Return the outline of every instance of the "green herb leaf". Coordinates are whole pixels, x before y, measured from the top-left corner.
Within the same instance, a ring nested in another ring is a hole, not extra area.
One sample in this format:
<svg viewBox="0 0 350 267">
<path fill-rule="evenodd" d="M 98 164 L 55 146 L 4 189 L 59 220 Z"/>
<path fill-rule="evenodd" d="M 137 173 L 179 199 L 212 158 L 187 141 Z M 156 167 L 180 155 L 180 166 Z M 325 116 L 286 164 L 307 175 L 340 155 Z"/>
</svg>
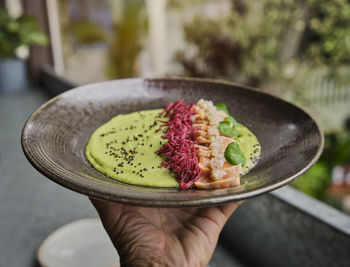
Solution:
<svg viewBox="0 0 350 267">
<path fill-rule="evenodd" d="M 227 121 L 231 123 L 234 127 L 237 126 L 241 126 L 241 124 L 236 121 L 236 119 L 231 116 L 229 116 L 225 118 L 225 121 Z"/>
<path fill-rule="evenodd" d="M 240 149 L 237 143 L 238 142 L 231 142 L 227 147 L 224 154 L 225 158 L 230 164 L 235 165 L 241 164 L 243 168 L 244 165 L 245 167 L 246 161 L 245 157 L 243 153 Z"/>
<path fill-rule="evenodd" d="M 227 107 L 224 103 L 219 103 L 216 105 L 216 109 L 224 112 L 227 114 L 229 114 Z"/>
<path fill-rule="evenodd" d="M 218 127 L 221 133 L 227 136 L 241 137 L 242 135 L 239 130 L 236 129 L 231 127 L 230 122 L 226 121 L 221 121 L 223 122 L 220 122 Z"/>
<path fill-rule="evenodd" d="M 11 58 L 16 57 L 17 49 L 22 46 L 42 45 L 46 45 L 48 42 L 46 35 L 39 30 L 38 24 L 34 17 L 23 15 L 17 18 L 13 18 L 5 9 L 1 8 L 0 9 L 0 58 Z"/>
</svg>

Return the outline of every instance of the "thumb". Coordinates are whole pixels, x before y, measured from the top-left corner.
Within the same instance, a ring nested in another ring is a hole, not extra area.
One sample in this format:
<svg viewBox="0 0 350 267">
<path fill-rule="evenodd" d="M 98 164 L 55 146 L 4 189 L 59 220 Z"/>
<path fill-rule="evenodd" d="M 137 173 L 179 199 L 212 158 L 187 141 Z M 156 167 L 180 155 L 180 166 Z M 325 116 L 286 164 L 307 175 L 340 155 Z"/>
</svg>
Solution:
<svg viewBox="0 0 350 267">
<path fill-rule="evenodd" d="M 101 219 L 103 225 L 105 229 L 108 233 L 111 233 L 116 223 L 119 219 L 123 211 L 124 207 L 124 205 L 122 204 L 111 202 L 100 200 L 90 198 L 90 200 L 98 213 Z"/>
</svg>

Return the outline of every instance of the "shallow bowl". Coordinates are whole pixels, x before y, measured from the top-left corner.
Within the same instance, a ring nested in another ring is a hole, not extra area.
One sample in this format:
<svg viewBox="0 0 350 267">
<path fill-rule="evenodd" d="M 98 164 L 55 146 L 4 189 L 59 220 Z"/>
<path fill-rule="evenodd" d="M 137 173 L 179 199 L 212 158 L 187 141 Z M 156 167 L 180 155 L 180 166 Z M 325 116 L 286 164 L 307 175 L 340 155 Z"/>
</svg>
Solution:
<svg viewBox="0 0 350 267">
<path fill-rule="evenodd" d="M 22 145 L 25 155 L 34 167 L 48 178 L 63 186 L 94 198 L 129 204 L 147 206 L 170 207 L 210 206 L 253 197 L 271 191 L 287 184 L 308 170 L 318 160 L 323 148 L 323 136 L 317 124 L 307 113 L 294 105 L 273 96 L 262 93 L 252 88 L 231 83 L 201 79 L 126 79 L 99 83 L 78 87 L 53 98 L 33 113 L 25 124 L 22 134 Z M 248 173 L 241 177 L 241 186 L 222 189 L 208 190 L 199 190 L 195 189 L 180 191 L 174 188 L 154 188 L 127 184 L 116 181 L 95 170 L 87 160 L 84 153 L 89 137 L 96 128 L 118 114 L 164 107 L 168 102 L 183 99 L 189 102 L 195 102 L 202 98 L 211 100 L 215 103 L 223 102 L 227 105 L 231 115 L 250 129 L 257 137 L 261 144 L 261 157 L 256 166 Z"/>
</svg>

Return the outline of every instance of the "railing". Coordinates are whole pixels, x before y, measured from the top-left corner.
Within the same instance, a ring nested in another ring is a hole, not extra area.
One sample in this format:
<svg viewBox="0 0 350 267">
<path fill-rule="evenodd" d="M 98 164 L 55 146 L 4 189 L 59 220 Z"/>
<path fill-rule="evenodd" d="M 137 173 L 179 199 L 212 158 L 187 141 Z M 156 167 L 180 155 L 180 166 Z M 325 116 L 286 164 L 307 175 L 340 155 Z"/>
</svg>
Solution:
<svg viewBox="0 0 350 267">
<path fill-rule="evenodd" d="M 325 77 L 321 77 L 316 79 L 315 79 L 313 87 L 309 90 L 307 97 L 308 102 L 311 106 L 332 107 L 338 107 L 338 105 L 347 105 L 349 112 L 350 110 L 350 84 L 338 84 L 340 83 L 329 79 Z"/>
<path fill-rule="evenodd" d="M 306 91 L 301 100 L 301 105 L 318 121 L 325 132 L 336 131 L 343 128 L 344 122 L 346 118 L 350 117 L 350 83 L 337 82 L 326 77 L 316 77 L 311 84 L 310 89 Z"/>
</svg>

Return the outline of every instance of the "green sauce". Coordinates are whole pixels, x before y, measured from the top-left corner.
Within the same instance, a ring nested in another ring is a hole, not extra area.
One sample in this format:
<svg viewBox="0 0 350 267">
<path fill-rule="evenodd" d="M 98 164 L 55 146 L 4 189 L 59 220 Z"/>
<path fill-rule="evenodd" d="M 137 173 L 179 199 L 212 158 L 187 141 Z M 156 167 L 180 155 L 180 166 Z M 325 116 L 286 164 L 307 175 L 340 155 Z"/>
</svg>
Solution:
<svg viewBox="0 0 350 267">
<path fill-rule="evenodd" d="M 86 149 L 86 156 L 88 160 L 96 169 L 110 177 L 124 183 L 139 185 L 158 187 L 177 187 L 178 185 L 175 179 L 175 174 L 160 166 L 164 158 L 156 153 L 159 149 L 167 141 L 161 138 L 164 133 L 165 128 L 160 128 L 161 123 L 155 123 L 156 120 L 168 120 L 161 116 L 162 109 L 156 109 L 119 115 L 115 117 L 95 130 L 91 136 Z M 243 168 L 244 174 L 253 166 L 260 154 L 260 146 L 255 136 L 244 126 L 237 127 L 242 132 L 243 136 L 237 139 L 240 148 L 246 157 L 247 165 Z"/>
<path fill-rule="evenodd" d="M 246 127 L 242 125 L 240 126 L 236 126 L 236 128 L 242 133 L 242 137 L 236 138 L 238 144 L 246 159 L 246 165 L 242 168 L 243 172 L 243 174 L 246 174 L 257 162 L 260 156 L 261 152 L 261 147 L 259 142 L 258 141 L 256 136 Z"/>
</svg>

